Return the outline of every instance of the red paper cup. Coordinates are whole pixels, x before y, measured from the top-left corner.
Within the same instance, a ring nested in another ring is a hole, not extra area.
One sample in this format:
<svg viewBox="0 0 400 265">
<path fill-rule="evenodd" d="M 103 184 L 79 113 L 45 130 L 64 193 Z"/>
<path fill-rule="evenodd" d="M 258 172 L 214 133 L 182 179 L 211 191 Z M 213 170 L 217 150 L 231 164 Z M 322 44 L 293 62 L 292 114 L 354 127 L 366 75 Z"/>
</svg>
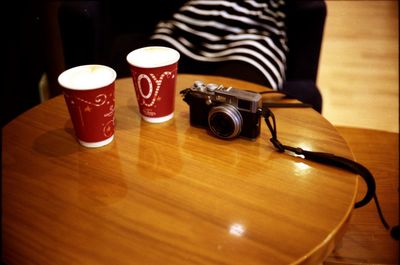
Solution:
<svg viewBox="0 0 400 265">
<path fill-rule="evenodd" d="M 113 140 L 115 127 L 115 99 L 114 95 L 115 85 L 116 73 L 112 68 L 102 65 L 82 65 L 76 67 L 70 68 L 59 75 L 58 80 L 59 84 L 63 87 L 64 96 L 74 128 L 74 130 L 80 144 L 86 147 L 100 147 L 109 143 Z"/>
<path fill-rule="evenodd" d="M 172 119 L 174 114 L 176 80 L 178 63 L 180 56 L 179 52 L 171 48 L 159 46 L 150 46 L 137 49 L 129 53 L 126 58 L 129 64 L 138 103 L 140 114 L 144 120 L 153 123 L 160 123 Z"/>
</svg>

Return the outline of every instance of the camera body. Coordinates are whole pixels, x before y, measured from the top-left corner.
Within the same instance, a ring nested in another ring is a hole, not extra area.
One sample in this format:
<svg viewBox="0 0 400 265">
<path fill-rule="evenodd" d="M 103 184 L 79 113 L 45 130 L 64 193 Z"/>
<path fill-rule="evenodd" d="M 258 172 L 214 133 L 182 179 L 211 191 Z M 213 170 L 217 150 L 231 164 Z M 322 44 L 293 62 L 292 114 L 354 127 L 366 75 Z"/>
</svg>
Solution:
<svg viewBox="0 0 400 265">
<path fill-rule="evenodd" d="M 254 139 L 258 137 L 260 133 L 261 120 L 262 98 L 259 93 L 242 90 L 212 83 L 206 84 L 201 81 L 195 81 L 193 85 L 189 88 L 182 90 L 183 100 L 190 106 L 190 122 L 192 126 L 208 128 L 216 137 L 227 139 L 237 137 L 242 137 L 250 139 Z"/>
</svg>

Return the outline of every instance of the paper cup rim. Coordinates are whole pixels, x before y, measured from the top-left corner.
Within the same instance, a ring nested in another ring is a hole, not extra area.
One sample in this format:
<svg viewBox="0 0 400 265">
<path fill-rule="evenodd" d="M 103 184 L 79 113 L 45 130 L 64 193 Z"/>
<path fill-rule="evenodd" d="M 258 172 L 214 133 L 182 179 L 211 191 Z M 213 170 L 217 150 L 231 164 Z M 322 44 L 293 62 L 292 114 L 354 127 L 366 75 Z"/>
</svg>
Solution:
<svg viewBox="0 0 400 265">
<path fill-rule="evenodd" d="M 161 46 L 147 46 L 145 47 L 139 48 L 134 50 L 129 53 L 126 57 L 127 62 L 131 65 L 140 68 L 145 68 L 145 69 L 162 67 L 166 66 L 171 65 L 178 62 L 180 58 L 180 53 L 175 49 L 169 47 Z M 137 63 L 133 63 L 132 61 L 132 57 L 136 54 L 142 51 L 143 50 L 148 49 L 151 48 L 155 48 L 167 50 L 173 53 L 172 59 L 167 61 L 154 64 L 150 66 L 148 65 Z"/>
<path fill-rule="evenodd" d="M 106 87 L 115 82 L 117 75 L 116 71 L 112 68 L 108 66 L 99 64 L 87 64 L 85 65 L 81 65 L 72 67 L 67 69 L 61 73 L 58 77 L 58 82 L 63 88 L 72 90 L 77 91 L 83 91 L 94 90 Z M 77 87 L 71 86 L 64 81 L 65 77 L 69 72 L 74 71 L 80 68 L 85 68 L 88 67 L 100 67 L 108 70 L 112 73 L 112 77 L 110 78 L 110 82 L 105 82 L 104 84 L 97 86 L 81 88 L 83 87 Z"/>
</svg>

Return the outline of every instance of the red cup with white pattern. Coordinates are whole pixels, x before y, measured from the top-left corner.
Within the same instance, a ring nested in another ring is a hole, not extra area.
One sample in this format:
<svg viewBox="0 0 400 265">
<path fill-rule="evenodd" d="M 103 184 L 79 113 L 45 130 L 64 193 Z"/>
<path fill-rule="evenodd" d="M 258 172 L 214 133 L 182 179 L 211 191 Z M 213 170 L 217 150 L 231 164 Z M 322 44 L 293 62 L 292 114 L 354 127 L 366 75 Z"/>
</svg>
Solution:
<svg viewBox="0 0 400 265">
<path fill-rule="evenodd" d="M 174 115 L 176 80 L 178 67 L 178 63 L 180 56 L 179 52 L 171 48 L 160 46 L 149 46 L 134 50 L 127 55 L 126 59 L 129 65 L 136 96 L 140 113 L 143 120 L 153 123 L 161 123 L 172 119 Z"/>
<path fill-rule="evenodd" d="M 68 69 L 59 75 L 58 80 L 59 84 L 63 87 L 63 91 L 66 104 L 68 108 L 78 142 L 83 146 L 92 148 L 99 147 L 109 144 L 114 139 L 115 123 L 115 86 L 116 72 L 109 66 L 92 64 L 94 65 L 82 65 Z"/>
</svg>

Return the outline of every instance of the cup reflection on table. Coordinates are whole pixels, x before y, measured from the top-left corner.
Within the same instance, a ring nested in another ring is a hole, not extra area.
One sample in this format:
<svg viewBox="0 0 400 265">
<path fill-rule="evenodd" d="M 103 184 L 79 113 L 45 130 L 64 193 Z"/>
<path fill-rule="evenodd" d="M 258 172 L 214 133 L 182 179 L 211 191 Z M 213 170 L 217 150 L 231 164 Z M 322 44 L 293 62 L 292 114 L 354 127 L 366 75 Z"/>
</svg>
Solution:
<svg viewBox="0 0 400 265">
<path fill-rule="evenodd" d="M 143 120 L 153 123 L 161 123 L 172 119 L 174 115 L 175 101 L 175 94 L 176 82 L 178 63 L 180 56 L 179 52 L 171 48 L 159 46 L 149 46 L 134 50 L 128 54 L 126 58 L 129 65 L 138 103 L 140 113 Z"/>
<path fill-rule="evenodd" d="M 78 202 L 81 207 L 86 207 L 92 211 L 97 211 L 100 206 L 100 208 L 109 206 L 123 201 L 127 195 L 128 191 L 128 185 L 126 177 L 122 171 L 121 160 L 117 142 L 115 144 L 96 149 L 86 149 L 80 152 L 74 153 L 78 167 L 73 171 L 76 176 L 74 179 L 78 185 L 77 189 L 73 191 L 78 194 L 77 195 Z"/>
<path fill-rule="evenodd" d="M 137 173 L 142 177 L 155 180 L 175 178 L 179 175 L 182 170 L 182 163 L 180 143 L 178 137 L 176 120 L 171 120 L 157 125 L 146 122 L 141 122 L 139 129 L 140 129 L 137 140 L 138 142 L 138 156 Z M 157 185 L 170 185 L 170 182 L 159 182 Z M 170 188 L 166 186 L 161 188 L 163 193 Z M 155 183 L 151 185 L 156 185 Z"/>
<path fill-rule="evenodd" d="M 82 65 L 68 69 L 59 75 L 58 80 L 59 84 L 63 87 L 64 98 L 72 121 L 75 133 L 79 143 L 86 147 L 100 147 L 109 144 L 113 140 L 115 128 L 115 95 L 114 97 L 116 73 L 112 68 L 104 65 Z"/>
</svg>

